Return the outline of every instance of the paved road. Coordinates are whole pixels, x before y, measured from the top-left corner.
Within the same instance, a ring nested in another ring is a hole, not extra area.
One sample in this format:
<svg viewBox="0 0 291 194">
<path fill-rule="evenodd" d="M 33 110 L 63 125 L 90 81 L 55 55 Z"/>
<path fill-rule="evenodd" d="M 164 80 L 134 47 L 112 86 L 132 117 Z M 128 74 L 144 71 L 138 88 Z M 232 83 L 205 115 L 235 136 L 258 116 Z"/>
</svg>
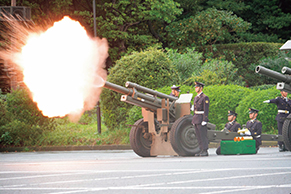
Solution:
<svg viewBox="0 0 291 194">
<path fill-rule="evenodd" d="M 105 151 L 69 151 L 14 153 L 0 153 L 0 194 L 22 193 L 27 194 L 68 194 L 79 193 L 83 194 L 108 193 L 163 193 L 167 194 L 172 193 L 200 193 L 207 194 L 234 193 L 238 194 L 245 193 L 252 193 L 265 194 L 269 193 L 284 194 L 291 194 L 291 152 L 280 153 L 277 148 L 261 148 L 258 154 L 254 155 L 246 155 L 216 156 L 214 148 L 210 148 L 210 157 L 177 157 L 163 156 L 148 158 L 142 158 L 138 156 L 131 150 Z"/>
</svg>

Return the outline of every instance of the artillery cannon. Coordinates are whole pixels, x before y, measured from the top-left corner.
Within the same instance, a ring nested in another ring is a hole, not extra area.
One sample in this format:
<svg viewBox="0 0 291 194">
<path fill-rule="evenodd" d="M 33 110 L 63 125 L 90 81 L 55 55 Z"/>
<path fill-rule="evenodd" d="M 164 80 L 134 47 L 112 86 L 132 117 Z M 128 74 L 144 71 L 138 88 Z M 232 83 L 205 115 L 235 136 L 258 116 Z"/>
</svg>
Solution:
<svg viewBox="0 0 291 194">
<path fill-rule="evenodd" d="M 132 148 L 136 154 L 143 157 L 147 157 L 161 155 L 170 155 L 193 156 L 200 151 L 199 145 L 196 136 L 194 127 L 191 122 L 193 117 L 190 111 L 191 101 L 194 94 L 181 94 L 179 98 L 164 94 L 137 84 L 130 82 L 126 82 L 125 87 L 120 86 L 106 81 L 103 87 L 117 92 L 123 94 L 121 97 L 121 101 L 141 107 L 143 118 L 136 121 L 132 127 L 130 133 L 130 143 Z M 230 132 L 226 130 L 220 131 L 215 131 L 216 125 L 209 123 L 207 124 L 208 132 L 208 138 L 210 142 L 218 142 L 223 139 L 233 140 L 238 134 L 235 132 Z M 262 135 L 262 140 L 275 141 L 282 141 L 282 136 L 274 135 Z"/>
<path fill-rule="evenodd" d="M 282 90 L 286 92 L 291 93 L 291 69 L 287 67 L 283 67 L 281 71 L 283 74 L 280 73 L 266 68 L 261 66 L 257 66 L 255 69 L 255 73 L 259 73 L 278 80 L 282 82 L 278 82 L 276 87 L 278 90 Z M 290 151 L 291 151 L 291 114 L 289 114 L 285 120 L 282 129 L 282 138 L 286 148 Z"/>
</svg>

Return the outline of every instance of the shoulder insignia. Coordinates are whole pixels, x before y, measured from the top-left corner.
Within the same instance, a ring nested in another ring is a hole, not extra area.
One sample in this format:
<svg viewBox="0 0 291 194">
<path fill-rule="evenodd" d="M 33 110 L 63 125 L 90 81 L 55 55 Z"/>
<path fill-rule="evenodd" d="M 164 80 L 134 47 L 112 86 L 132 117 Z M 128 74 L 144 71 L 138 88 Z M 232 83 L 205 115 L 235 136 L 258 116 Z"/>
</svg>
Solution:
<svg viewBox="0 0 291 194">
<path fill-rule="evenodd" d="M 208 99 L 207 101 L 206 99 L 205 103 L 209 103 Z"/>
</svg>

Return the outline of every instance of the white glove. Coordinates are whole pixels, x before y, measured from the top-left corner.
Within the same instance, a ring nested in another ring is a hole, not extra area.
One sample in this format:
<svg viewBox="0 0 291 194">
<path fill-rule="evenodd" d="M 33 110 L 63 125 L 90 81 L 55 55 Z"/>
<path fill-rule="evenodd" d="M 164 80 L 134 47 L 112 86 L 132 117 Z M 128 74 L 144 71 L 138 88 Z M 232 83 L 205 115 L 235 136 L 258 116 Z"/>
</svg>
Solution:
<svg viewBox="0 0 291 194">
<path fill-rule="evenodd" d="M 264 101 L 262 102 L 264 103 L 270 103 L 270 100 L 266 100 Z"/>
<path fill-rule="evenodd" d="M 251 135 L 251 132 L 247 129 L 246 128 L 245 135 Z"/>
<path fill-rule="evenodd" d="M 202 121 L 201 125 L 204 126 L 208 123 L 204 121 Z"/>
<path fill-rule="evenodd" d="M 192 105 L 190 109 L 192 111 L 194 111 L 194 105 Z"/>
<path fill-rule="evenodd" d="M 244 128 L 239 130 L 236 132 L 240 135 L 251 135 L 251 132 L 246 128 Z"/>
</svg>

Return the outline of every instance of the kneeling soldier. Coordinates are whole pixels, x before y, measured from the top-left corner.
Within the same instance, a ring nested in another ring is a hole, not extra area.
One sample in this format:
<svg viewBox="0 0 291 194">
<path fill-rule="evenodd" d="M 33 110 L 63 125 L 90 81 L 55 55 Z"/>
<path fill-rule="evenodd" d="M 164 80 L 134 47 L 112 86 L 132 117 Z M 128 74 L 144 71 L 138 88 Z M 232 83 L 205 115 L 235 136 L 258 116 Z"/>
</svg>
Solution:
<svg viewBox="0 0 291 194">
<path fill-rule="evenodd" d="M 246 126 L 246 128 L 250 131 L 251 135 L 256 142 L 256 151 L 258 151 L 262 141 L 261 138 L 262 128 L 262 124 L 261 122 L 257 120 L 257 117 L 259 110 L 253 109 L 254 108 L 249 108 L 249 118 L 252 120 L 247 121 Z"/>
<path fill-rule="evenodd" d="M 241 125 L 235 120 L 237 116 L 237 113 L 233 112 L 235 111 L 230 111 L 229 109 L 228 114 L 228 120 L 229 122 L 225 124 L 225 128 L 223 129 L 227 129 L 227 130 L 232 132 L 236 132 L 241 129 Z M 219 146 L 216 151 L 216 154 L 219 155 L 221 154 L 221 147 Z"/>
</svg>

